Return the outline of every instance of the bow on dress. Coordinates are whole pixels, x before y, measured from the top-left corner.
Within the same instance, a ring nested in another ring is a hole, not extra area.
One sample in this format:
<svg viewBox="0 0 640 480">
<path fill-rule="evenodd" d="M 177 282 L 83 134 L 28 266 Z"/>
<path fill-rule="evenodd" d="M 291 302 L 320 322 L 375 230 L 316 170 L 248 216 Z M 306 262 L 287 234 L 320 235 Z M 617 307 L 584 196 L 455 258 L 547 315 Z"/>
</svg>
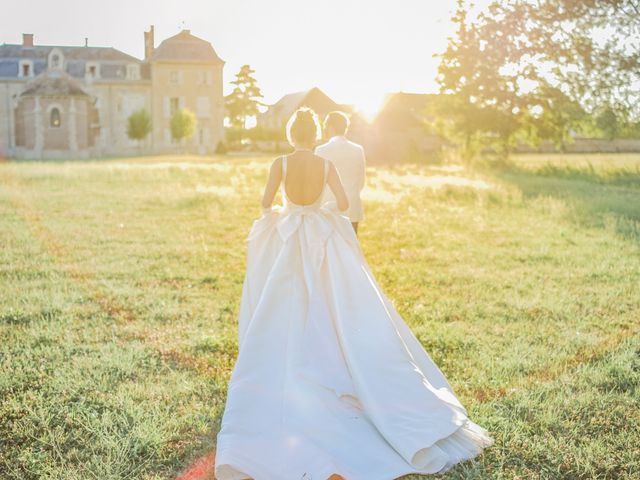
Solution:
<svg viewBox="0 0 640 480">
<path fill-rule="evenodd" d="M 275 228 L 284 244 L 294 234 L 299 231 L 301 244 L 308 249 L 313 267 L 320 268 L 324 259 L 326 243 L 334 230 L 335 226 L 332 218 L 336 214 L 329 207 L 314 205 L 303 206 L 290 203 L 284 206 L 277 206 L 268 211 L 259 219 L 255 221 L 247 240 L 251 241 L 264 234 L 268 229 Z"/>
</svg>

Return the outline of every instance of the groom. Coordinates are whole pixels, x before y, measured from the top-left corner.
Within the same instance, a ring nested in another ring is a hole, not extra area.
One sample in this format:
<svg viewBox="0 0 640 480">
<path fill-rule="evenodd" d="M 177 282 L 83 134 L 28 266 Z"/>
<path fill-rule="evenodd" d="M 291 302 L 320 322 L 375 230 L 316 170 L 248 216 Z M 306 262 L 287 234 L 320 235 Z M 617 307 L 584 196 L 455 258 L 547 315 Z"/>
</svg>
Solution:
<svg viewBox="0 0 640 480">
<path fill-rule="evenodd" d="M 345 135 L 349 126 L 349 119 L 343 112 L 333 111 L 326 116 L 324 123 L 324 129 L 325 137 L 329 139 L 325 144 L 318 146 L 315 151 L 317 155 L 331 161 L 336 168 L 338 172 L 349 201 L 349 208 L 345 213 L 351 221 L 357 235 L 359 221 L 363 220 L 363 211 L 360 193 L 364 186 L 366 162 L 363 147 L 346 139 Z M 335 198 L 328 188 L 323 202 L 335 202 Z"/>
</svg>

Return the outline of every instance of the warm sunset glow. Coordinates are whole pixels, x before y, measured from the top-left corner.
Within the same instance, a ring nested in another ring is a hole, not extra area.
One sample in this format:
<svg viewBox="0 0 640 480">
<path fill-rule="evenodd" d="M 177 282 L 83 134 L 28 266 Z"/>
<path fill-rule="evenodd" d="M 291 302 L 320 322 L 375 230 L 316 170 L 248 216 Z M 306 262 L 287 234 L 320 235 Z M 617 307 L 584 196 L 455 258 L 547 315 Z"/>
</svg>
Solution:
<svg viewBox="0 0 640 480">
<path fill-rule="evenodd" d="M 438 61 L 433 54 L 443 50 L 453 27 L 449 20 L 456 1 L 430 2 L 419 0 L 389 2 L 357 0 L 346 2 L 328 0 L 324 2 L 304 2 L 289 0 L 275 3 L 256 0 L 230 1 L 186 0 L 182 2 L 167 2 L 112 0 L 108 2 L 67 0 L 61 3 L 36 0 L 29 3 L 19 3 L 11 7 L 11 21 L 2 22 L 0 43 L 20 43 L 22 32 L 34 32 L 36 44 L 59 45 L 81 45 L 87 36 L 89 45 L 111 46 L 139 58 L 143 57 L 142 31 L 152 24 L 156 27 L 156 40 L 164 39 L 176 34 L 182 28 L 189 28 L 195 35 L 210 41 L 225 64 L 224 72 L 225 94 L 231 91 L 230 81 L 241 65 L 251 64 L 268 104 L 287 94 L 317 86 L 338 102 L 353 105 L 368 118 L 373 116 L 387 93 L 397 91 L 436 92 L 435 77 Z M 76 21 L 61 23 L 64 10 L 73 11 Z"/>
<path fill-rule="evenodd" d="M 359 94 L 358 98 L 354 98 L 353 104 L 356 111 L 365 118 L 369 122 L 373 121 L 383 105 L 385 99 L 385 95 L 374 91 L 369 92 L 365 90 L 363 91 L 361 97 Z"/>
</svg>

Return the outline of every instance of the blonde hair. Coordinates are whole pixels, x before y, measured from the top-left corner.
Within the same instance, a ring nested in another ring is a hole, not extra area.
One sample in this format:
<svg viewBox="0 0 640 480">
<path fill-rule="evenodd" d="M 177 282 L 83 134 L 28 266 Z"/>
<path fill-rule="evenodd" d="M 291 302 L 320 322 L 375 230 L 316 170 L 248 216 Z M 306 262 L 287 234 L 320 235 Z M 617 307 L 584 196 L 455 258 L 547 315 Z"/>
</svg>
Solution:
<svg viewBox="0 0 640 480">
<path fill-rule="evenodd" d="M 287 123 L 286 129 L 287 139 L 292 146 L 301 145 L 315 145 L 320 138 L 320 126 L 317 116 L 313 110 L 309 108 L 304 107 L 297 110 L 290 118 Z"/>
</svg>

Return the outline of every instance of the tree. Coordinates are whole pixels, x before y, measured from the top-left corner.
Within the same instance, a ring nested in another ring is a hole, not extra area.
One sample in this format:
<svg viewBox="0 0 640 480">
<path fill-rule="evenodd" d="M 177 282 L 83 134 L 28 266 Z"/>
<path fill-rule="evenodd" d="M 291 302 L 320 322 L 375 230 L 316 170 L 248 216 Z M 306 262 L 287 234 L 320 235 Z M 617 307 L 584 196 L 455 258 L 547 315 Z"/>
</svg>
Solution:
<svg viewBox="0 0 640 480">
<path fill-rule="evenodd" d="M 231 94 L 225 97 L 225 105 L 231 126 L 240 129 L 245 129 L 247 119 L 259 113 L 259 106 L 263 105 L 260 101 L 263 96 L 255 78 L 252 75 L 256 72 L 248 65 L 243 65 L 237 74 L 235 80 L 231 82 L 235 86 Z"/>
<path fill-rule="evenodd" d="M 640 17 L 640 0 L 513 0 L 495 1 L 472 21 L 468 19 L 469 3 L 460 0 L 453 20 L 458 28 L 441 57 L 438 79 L 442 92 L 452 95 L 452 108 L 443 112 L 443 124 L 451 137 L 460 141 L 464 153 L 474 141 L 480 148 L 491 145 L 507 155 L 512 143 L 523 139 L 535 143 L 547 138 L 561 147 L 570 137 L 570 133 L 585 128 L 585 119 L 610 107 L 625 124 L 632 125 L 640 115 L 638 84 L 640 80 Z"/>
<path fill-rule="evenodd" d="M 520 17 L 519 28 L 507 41 L 513 42 L 516 34 L 524 39 L 538 64 L 538 73 L 590 112 L 610 106 L 618 112 L 633 116 L 638 116 L 638 85 L 640 75 L 640 0 L 520 0 L 509 2 L 503 13 L 512 17 Z"/>
<path fill-rule="evenodd" d="M 172 138 L 179 142 L 192 137 L 196 129 L 197 121 L 194 113 L 187 109 L 179 109 L 174 112 L 170 122 L 170 126 Z"/>
<path fill-rule="evenodd" d="M 559 89 L 545 84 L 541 86 L 529 95 L 529 106 L 527 117 L 523 123 L 523 134 L 521 138 L 531 144 L 539 145 L 542 140 L 552 141 L 556 148 L 564 151 L 567 144 L 573 141 L 572 133 L 587 130 L 590 118 L 587 113 L 577 101 L 571 99 Z"/>
<path fill-rule="evenodd" d="M 517 72 L 505 70 L 504 47 L 498 39 L 491 36 L 491 27 L 483 16 L 471 22 L 469 18 L 469 4 L 463 0 L 458 0 L 457 10 L 452 20 L 457 26 L 456 35 L 450 39 L 446 51 L 440 55 L 441 61 L 439 66 L 437 79 L 440 84 L 441 93 L 447 95 L 448 101 L 442 103 L 436 114 L 439 118 L 442 133 L 460 145 L 463 158 L 470 160 L 482 147 L 492 146 L 499 152 L 507 155 L 513 145 L 523 114 L 523 98 L 519 95 L 520 91 Z"/>
<path fill-rule="evenodd" d="M 127 134 L 130 139 L 136 140 L 141 144 L 144 139 L 152 132 L 152 121 L 150 115 L 145 109 L 134 111 L 128 118 L 127 127 Z"/>
</svg>

